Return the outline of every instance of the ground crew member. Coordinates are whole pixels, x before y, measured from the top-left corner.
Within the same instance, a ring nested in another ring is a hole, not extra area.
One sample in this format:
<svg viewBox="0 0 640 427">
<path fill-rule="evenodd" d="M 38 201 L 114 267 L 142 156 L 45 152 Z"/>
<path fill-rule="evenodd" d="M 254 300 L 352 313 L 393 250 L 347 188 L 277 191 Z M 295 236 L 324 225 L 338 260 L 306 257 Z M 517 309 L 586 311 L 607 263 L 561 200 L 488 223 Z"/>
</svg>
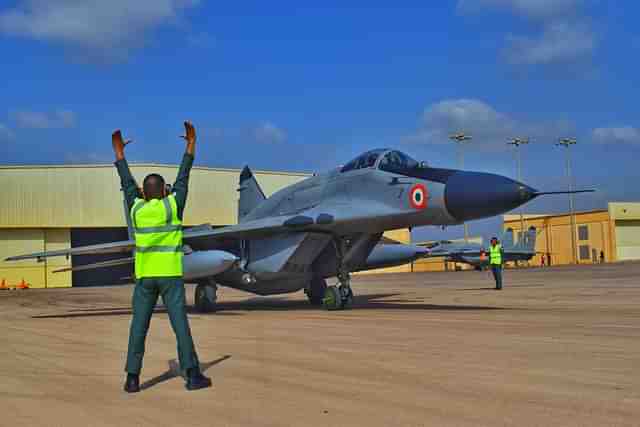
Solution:
<svg viewBox="0 0 640 427">
<path fill-rule="evenodd" d="M 124 156 L 125 143 L 119 130 L 112 134 L 112 143 L 116 158 L 116 165 L 130 213 L 135 235 L 135 271 L 136 283 L 133 295 L 133 316 L 131 322 L 126 369 L 127 374 L 124 391 L 131 393 L 140 391 L 139 375 L 141 371 L 146 339 L 150 321 L 158 296 L 162 296 L 176 338 L 181 369 L 186 373 L 186 389 L 194 390 L 211 386 L 211 380 L 201 373 L 187 318 L 185 304 L 185 290 L 182 275 L 182 219 L 187 196 L 189 174 L 193 163 L 196 138 L 195 130 L 191 122 L 185 122 L 186 150 L 171 194 L 169 194 L 163 178 L 157 174 L 147 175 L 144 180 L 141 199 L 137 184 L 132 176 Z"/>
<path fill-rule="evenodd" d="M 501 245 L 496 237 L 492 237 L 491 241 L 490 252 L 490 265 L 496 284 L 496 290 L 502 290 L 502 272 L 504 256 L 504 253 Z"/>
</svg>

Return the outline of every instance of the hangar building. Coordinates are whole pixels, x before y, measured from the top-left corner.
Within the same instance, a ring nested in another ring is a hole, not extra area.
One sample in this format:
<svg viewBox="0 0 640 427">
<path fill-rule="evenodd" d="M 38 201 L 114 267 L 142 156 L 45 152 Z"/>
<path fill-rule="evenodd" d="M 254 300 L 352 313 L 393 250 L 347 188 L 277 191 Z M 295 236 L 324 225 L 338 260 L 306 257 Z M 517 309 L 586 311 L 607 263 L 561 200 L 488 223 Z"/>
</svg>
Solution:
<svg viewBox="0 0 640 427">
<path fill-rule="evenodd" d="M 575 218 L 576 258 L 579 263 L 594 263 L 600 261 L 600 253 L 604 253 L 605 262 L 611 262 L 631 260 L 640 260 L 640 203 L 620 202 L 613 202 L 608 204 L 608 209 L 580 212 L 575 212 Z M 552 265 L 573 263 L 571 239 L 571 220 L 569 214 L 547 214 L 545 215 L 524 215 L 524 226 L 526 230 L 533 225 L 539 232 L 536 244 L 536 250 L 541 253 L 532 258 L 531 265 L 541 265 L 541 258 L 543 254 L 550 256 Z M 504 230 L 513 230 L 514 236 L 518 236 L 521 228 L 520 215 L 504 215 Z"/>
<path fill-rule="evenodd" d="M 95 244 L 127 239 L 127 235 L 122 196 L 119 190 L 119 179 L 113 164 L 101 165 L 25 166 L 0 166 L 0 188 L 4 189 L 0 208 L 0 282 L 3 278 L 13 287 L 23 279 L 33 287 L 61 287 L 112 284 L 131 276 L 131 266 L 88 271 L 51 273 L 55 270 L 79 262 L 83 264 L 114 258 L 112 255 L 66 259 L 62 257 L 51 258 L 40 263 L 30 260 L 8 263 L 3 261 L 7 256 Z M 191 174 L 188 207 L 185 212 L 184 226 L 208 223 L 217 226 L 236 223 L 239 170 L 201 167 L 194 166 Z M 305 178 L 307 174 L 259 171 L 254 173 L 267 195 Z M 146 174 L 154 172 L 163 175 L 169 184 L 174 181 L 178 169 L 177 165 L 143 164 L 130 164 L 132 173 L 140 184 Z"/>
</svg>

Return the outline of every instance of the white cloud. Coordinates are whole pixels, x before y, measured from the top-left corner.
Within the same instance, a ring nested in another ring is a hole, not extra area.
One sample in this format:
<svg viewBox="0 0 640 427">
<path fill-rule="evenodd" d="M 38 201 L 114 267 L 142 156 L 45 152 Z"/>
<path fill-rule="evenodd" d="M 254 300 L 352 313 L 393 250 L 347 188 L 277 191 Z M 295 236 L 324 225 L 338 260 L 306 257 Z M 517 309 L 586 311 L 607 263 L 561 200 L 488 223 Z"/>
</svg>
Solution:
<svg viewBox="0 0 640 427">
<path fill-rule="evenodd" d="M 264 122 L 255 128 L 253 133 L 256 141 L 262 143 L 284 143 L 287 139 L 287 132 L 270 122 Z"/>
<path fill-rule="evenodd" d="M 621 127 L 597 128 L 592 131 L 591 138 L 593 142 L 605 144 L 610 143 L 640 143 L 640 129 L 629 126 L 625 126 Z"/>
<path fill-rule="evenodd" d="M 515 15 L 535 21 L 535 29 L 526 34 L 506 34 L 505 45 L 502 50 L 502 57 L 509 65 L 517 67 L 553 67 L 566 73 L 580 74 L 591 65 L 591 60 L 597 48 L 598 38 L 592 29 L 589 21 L 584 16 L 584 0 L 458 0 L 458 10 L 465 13 L 480 13 L 488 9 L 505 10 Z"/>
<path fill-rule="evenodd" d="M 461 131 L 473 136 L 473 144 L 492 145 L 503 145 L 513 137 L 527 137 L 537 142 L 551 142 L 574 131 L 572 124 L 564 121 L 538 123 L 519 120 L 506 113 L 498 111 L 493 107 L 483 101 L 475 99 L 455 99 L 440 101 L 426 108 L 423 114 L 421 128 L 416 132 L 406 138 L 404 142 L 415 143 L 450 143 L 449 135 Z"/>
<path fill-rule="evenodd" d="M 131 50 L 143 45 L 148 36 L 161 26 L 177 20 L 182 10 L 198 5 L 199 0 L 43 0 L 20 0 L 17 6 L 0 11 L 0 32 L 5 34 L 61 44 L 81 53 L 84 59 L 102 62 L 109 62 L 126 58 Z"/>
<path fill-rule="evenodd" d="M 66 110 L 58 110 L 51 113 L 32 111 L 14 111 L 9 114 L 11 119 L 15 122 L 17 126 L 21 128 L 36 129 L 73 128 L 76 124 L 76 116 L 74 112 Z"/>
<path fill-rule="evenodd" d="M 516 65 L 546 65 L 567 63 L 571 64 L 591 58 L 596 46 L 596 37 L 589 27 L 584 24 L 569 24 L 565 22 L 555 22 L 545 26 L 541 34 L 526 36 L 507 35 L 507 45 L 503 51 L 504 57 L 509 64 Z"/>
<path fill-rule="evenodd" d="M 558 16 L 576 13 L 582 7 L 583 0 L 459 0 L 457 6 L 459 12 L 466 13 L 478 13 L 490 8 L 501 10 L 506 9 L 517 15 L 526 17 L 530 19 L 543 20 L 557 18 Z"/>
<path fill-rule="evenodd" d="M 11 140 L 14 136 L 13 131 L 4 124 L 0 122 L 0 142 L 5 142 Z"/>
</svg>

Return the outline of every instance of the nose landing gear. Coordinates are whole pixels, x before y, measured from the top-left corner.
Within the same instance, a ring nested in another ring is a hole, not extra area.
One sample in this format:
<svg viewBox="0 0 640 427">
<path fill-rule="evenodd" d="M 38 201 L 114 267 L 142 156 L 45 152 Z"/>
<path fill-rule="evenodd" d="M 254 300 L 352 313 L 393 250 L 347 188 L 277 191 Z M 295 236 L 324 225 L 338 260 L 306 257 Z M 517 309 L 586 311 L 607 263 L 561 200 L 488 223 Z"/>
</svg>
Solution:
<svg viewBox="0 0 640 427">
<path fill-rule="evenodd" d="M 343 239 L 335 239 L 334 244 L 336 251 L 336 256 L 338 263 L 337 270 L 338 286 L 330 286 L 326 288 L 322 302 L 325 309 L 330 310 L 337 310 L 350 308 L 353 303 L 353 292 L 351 286 L 350 272 L 344 260 L 347 247 L 347 242 Z"/>
<path fill-rule="evenodd" d="M 197 312 L 202 313 L 216 312 L 217 292 L 217 286 L 215 282 L 207 280 L 205 281 L 198 282 L 195 292 L 194 305 Z"/>
</svg>

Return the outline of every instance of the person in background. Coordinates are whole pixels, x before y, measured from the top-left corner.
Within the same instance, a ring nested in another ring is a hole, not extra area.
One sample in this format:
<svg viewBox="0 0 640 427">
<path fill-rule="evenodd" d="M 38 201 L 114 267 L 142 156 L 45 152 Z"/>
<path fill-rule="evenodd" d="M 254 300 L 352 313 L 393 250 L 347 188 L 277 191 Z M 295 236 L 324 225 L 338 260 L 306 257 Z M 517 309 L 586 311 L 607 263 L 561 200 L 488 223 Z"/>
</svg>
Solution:
<svg viewBox="0 0 640 427">
<path fill-rule="evenodd" d="M 503 268 L 504 252 L 501 245 L 496 237 L 492 237 L 490 241 L 491 245 L 489 249 L 490 251 L 490 266 L 495 280 L 496 286 L 495 290 L 501 290 L 503 285 L 502 280 L 502 272 Z"/>
</svg>

